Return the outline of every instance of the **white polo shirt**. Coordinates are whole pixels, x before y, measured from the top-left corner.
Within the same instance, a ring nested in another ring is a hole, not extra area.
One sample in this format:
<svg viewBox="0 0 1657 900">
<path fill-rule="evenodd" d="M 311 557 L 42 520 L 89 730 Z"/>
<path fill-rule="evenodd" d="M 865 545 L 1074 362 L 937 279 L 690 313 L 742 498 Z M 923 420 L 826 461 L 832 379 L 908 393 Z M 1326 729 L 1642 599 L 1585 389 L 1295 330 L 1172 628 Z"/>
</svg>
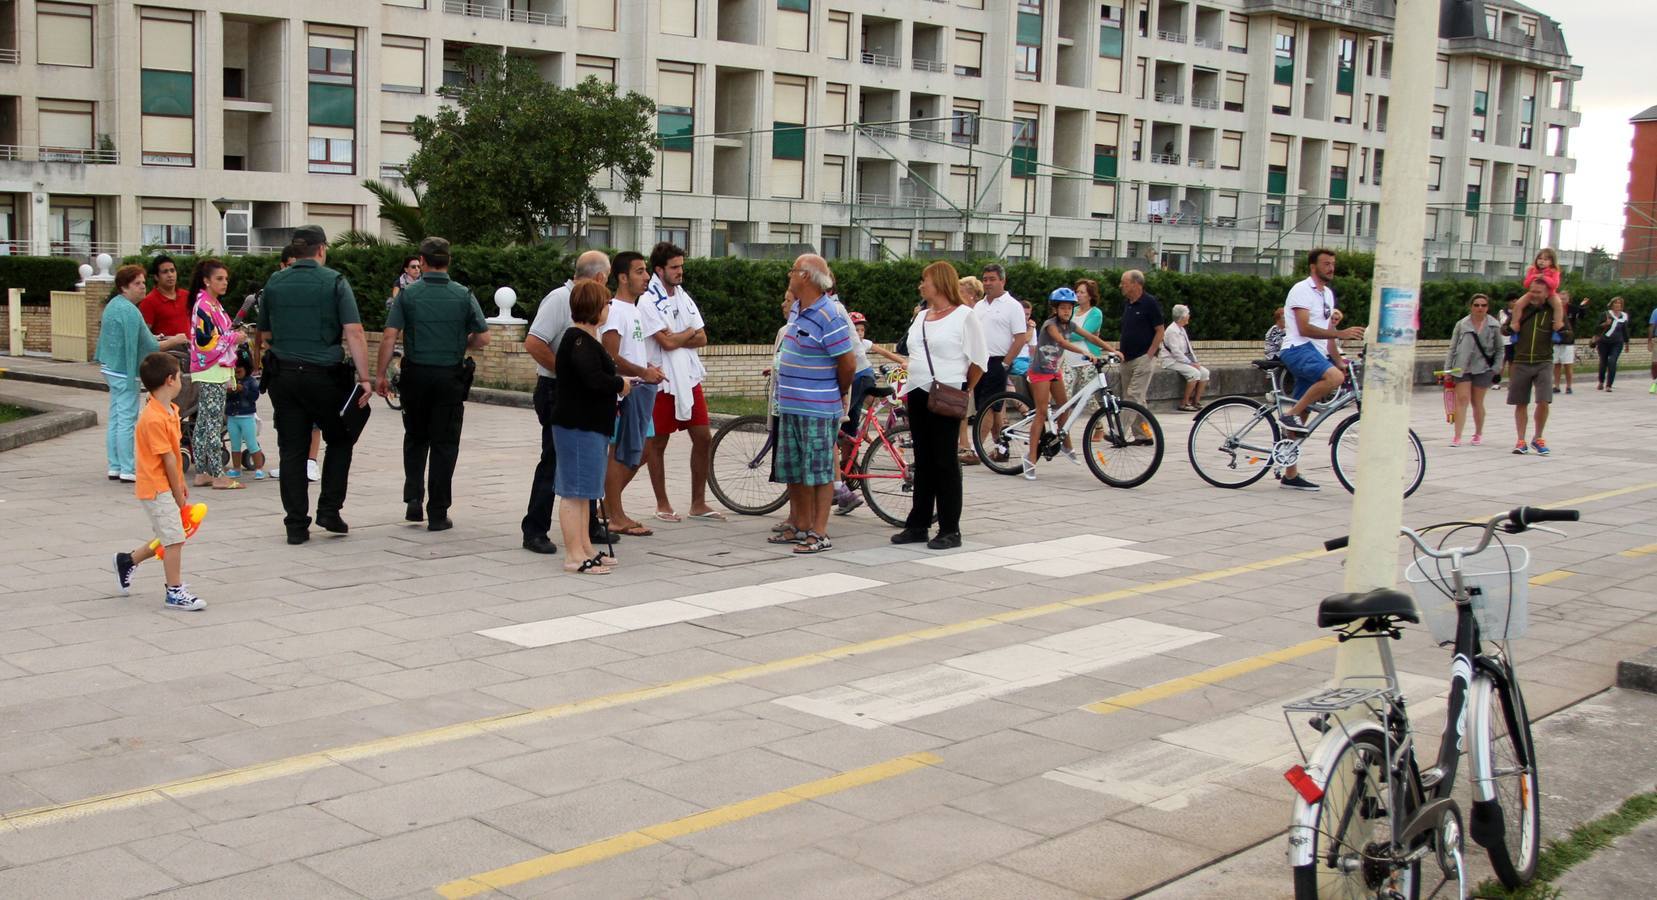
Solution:
<svg viewBox="0 0 1657 900">
<path fill-rule="evenodd" d="M 971 310 L 979 320 L 990 358 L 1004 358 L 1015 338 L 1028 332 L 1026 317 L 1021 303 L 1009 293 L 1005 292 L 993 301 L 987 298 L 979 301 Z"/>
</svg>

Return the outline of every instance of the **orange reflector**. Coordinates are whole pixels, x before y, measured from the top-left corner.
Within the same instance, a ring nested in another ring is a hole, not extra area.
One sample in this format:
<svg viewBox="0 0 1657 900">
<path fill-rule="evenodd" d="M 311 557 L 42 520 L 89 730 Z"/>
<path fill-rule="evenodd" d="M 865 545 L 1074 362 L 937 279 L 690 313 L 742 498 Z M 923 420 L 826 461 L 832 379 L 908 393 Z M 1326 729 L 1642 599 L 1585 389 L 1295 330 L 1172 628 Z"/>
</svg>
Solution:
<svg viewBox="0 0 1657 900">
<path fill-rule="evenodd" d="M 1301 765 L 1294 765 L 1284 773 L 1284 777 L 1304 800 L 1309 804 L 1316 803 L 1323 797 L 1324 792 Z"/>
</svg>

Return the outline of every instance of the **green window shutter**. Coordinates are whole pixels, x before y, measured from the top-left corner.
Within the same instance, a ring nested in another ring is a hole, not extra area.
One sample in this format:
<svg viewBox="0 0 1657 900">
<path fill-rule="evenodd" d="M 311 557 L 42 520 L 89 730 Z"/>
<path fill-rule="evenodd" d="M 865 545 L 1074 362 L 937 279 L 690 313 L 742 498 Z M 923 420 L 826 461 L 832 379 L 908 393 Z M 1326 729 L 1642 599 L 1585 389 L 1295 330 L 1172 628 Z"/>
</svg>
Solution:
<svg viewBox="0 0 1657 900">
<path fill-rule="evenodd" d="M 1017 18 L 1017 44 L 1027 46 L 1042 46 L 1042 19 L 1040 15 L 1020 12 Z"/>
<path fill-rule="evenodd" d="M 1330 198 L 1336 200 L 1345 200 L 1348 195 L 1347 178 L 1331 178 L 1329 192 L 1330 190 Z"/>
<path fill-rule="evenodd" d="M 1488 91 L 1475 91 L 1474 96 L 1473 111 L 1475 115 L 1483 116 L 1487 114 L 1488 95 Z"/>
<path fill-rule="evenodd" d="M 1294 61 L 1292 56 L 1279 53 L 1275 56 L 1274 83 L 1282 85 L 1292 85 L 1293 79 Z"/>
<path fill-rule="evenodd" d="M 689 151 L 693 149 L 693 140 L 694 118 L 692 113 L 666 112 L 658 112 L 658 134 L 661 139 L 663 149 L 671 151 Z"/>
<path fill-rule="evenodd" d="M 1514 215 L 1521 217 L 1526 215 L 1528 206 L 1526 201 L 1523 199 L 1518 199 L 1514 205 Z"/>
<path fill-rule="evenodd" d="M 792 123 L 774 122 L 773 141 L 773 158 L 782 159 L 803 160 L 805 156 L 806 133 L 803 125 Z"/>
<path fill-rule="evenodd" d="M 1353 94 L 1355 89 L 1355 68 L 1344 64 L 1338 69 L 1337 84 L 1337 91 L 1342 94 Z"/>
<path fill-rule="evenodd" d="M 312 82 L 309 86 L 309 123 L 313 125 L 339 127 L 355 127 L 355 95 L 353 86 Z"/>
<path fill-rule="evenodd" d="M 1123 34 L 1121 29 L 1110 25 L 1100 25 L 1100 44 L 1099 57 L 1121 59 L 1123 54 Z"/>
<path fill-rule="evenodd" d="M 1521 101 L 1520 108 L 1520 121 L 1528 124 L 1534 122 L 1534 98 L 1526 98 Z"/>
<path fill-rule="evenodd" d="M 193 117 L 193 73 L 152 70 L 141 70 L 141 114 L 181 117 Z"/>
<path fill-rule="evenodd" d="M 1034 146 L 1015 145 L 1012 149 L 1012 177 L 1024 178 L 1035 176 L 1037 169 L 1037 162 L 1038 148 Z"/>
<path fill-rule="evenodd" d="M 1267 193 L 1281 195 L 1286 193 L 1287 179 L 1287 175 L 1286 171 L 1268 171 Z"/>
<path fill-rule="evenodd" d="M 1094 157 L 1094 181 L 1111 181 L 1117 178 L 1118 157 L 1113 153 L 1107 153 L 1096 151 Z"/>
<path fill-rule="evenodd" d="M 811 4 L 810 0 L 777 0 L 777 8 L 783 10 L 789 10 L 809 13 L 811 8 Z"/>
<path fill-rule="evenodd" d="M 1481 196 L 1481 192 L 1479 188 L 1475 186 L 1470 186 L 1466 193 L 1466 211 L 1469 213 L 1477 213 L 1479 209 Z"/>
</svg>

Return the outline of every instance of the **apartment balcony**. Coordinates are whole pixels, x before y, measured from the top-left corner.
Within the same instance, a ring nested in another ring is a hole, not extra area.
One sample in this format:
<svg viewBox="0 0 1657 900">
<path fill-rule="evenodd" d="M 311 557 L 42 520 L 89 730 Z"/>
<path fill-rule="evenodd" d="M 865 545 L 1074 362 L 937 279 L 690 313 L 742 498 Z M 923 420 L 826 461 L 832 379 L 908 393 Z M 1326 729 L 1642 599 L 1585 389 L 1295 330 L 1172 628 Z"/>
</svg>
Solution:
<svg viewBox="0 0 1657 900">
<path fill-rule="evenodd" d="M 0 48 L 0 64 L 18 64 L 20 61 L 20 51 L 15 48 Z"/>
<path fill-rule="evenodd" d="M 1156 34 L 1158 39 L 1167 42 L 1181 44 L 1186 44 L 1188 39 L 1185 33 L 1177 31 L 1159 29 Z"/>
<path fill-rule="evenodd" d="M 1159 90 L 1155 92 L 1155 98 L 1156 102 L 1177 105 L 1183 105 L 1185 101 L 1184 95 L 1177 92 Z"/>
<path fill-rule="evenodd" d="M 1187 167 L 1201 169 L 1213 169 L 1217 168 L 1217 161 L 1214 160 L 1191 157 L 1186 160 Z"/>
<path fill-rule="evenodd" d="M 0 145 L 0 162 L 22 162 L 63 163 L 83 165 L 119 165 L 120 159 L 118 151 L 114 149 L 96 149 L 41 147 L 14 145 Z"/>
<path fill-rule="evenodd" d="M 883 193 L 865 192 L 857 192 L 854 196 L 854 201 L 857 205 L 870 206 L 881 206 L 890 207 L 895 206 L 892 195 Z"/>
<path fill-rule="evenodd" d="M 860 54 L 860 59 L 863 64 L 888 68 L 901 68 L 901 59 L 895 56 L 877 52 L 865 51 Z"/>
<path fill-rule="evenodd" d="M 1201 35 L 1198 35 L 1192 38 L 1191 43 L 1196 47 L 1207 49 L 1222 51 L 1226 49 L 1226 44 L 1223 38 L 1206 37 Z"/>
<path fill-rule="evenodd" d="M 1192 97 L 1191 104 L 1194 108 L 1210 110 L 1216 110 L 1220 109 L 1221 104 L 1218 98 L 1206 97 Z"/>
<path fill-rule="evenodd" d="M 948 65 L 941 61 L 928 59 L 916 58 L 912 61 L 912 68 L 918 71 L 941 73 L 948 71 Z"/>
<path fill-rule="evenodd" d="M 1146 160 L 1153 164 L 1173 166 L 1179 166 L 1181 162 L 1181 155 L 1177 153 L 1151 153 L 1146 155 Z"/>
<path fill-rule="evenodd" d="M 842 204 L 846 203 L 847 194 L 842 191 L 824 191 L 821 196 L 821 203 Z"/>
<path fill-rule="evenodd" d="M 930 142 L 942 143 L 946 141 L 948 137 L 943 129 L 933 124 L 909 125 L 909 135 L 912 139 Z"/>
<path fill-rule="evenodd" d="M 1330 24 L 1341 24 L 1357 26 L 1377 33 L 1389 33 L 1393 30 L 1396 7 L 1396 0 L 1244 0 L 1244 12 L 1251 13 L 1275 12 L 1298 18 Z"/>
<path fill-rule="evenodd" d="M 567 16 L 529 9 L 517 9 L 484 3 L 470 2 L 466 0 L 443 0 L 443 12 L 469 17 L 534 25 L 562 27 L 567 24 Z"/>
</svg>

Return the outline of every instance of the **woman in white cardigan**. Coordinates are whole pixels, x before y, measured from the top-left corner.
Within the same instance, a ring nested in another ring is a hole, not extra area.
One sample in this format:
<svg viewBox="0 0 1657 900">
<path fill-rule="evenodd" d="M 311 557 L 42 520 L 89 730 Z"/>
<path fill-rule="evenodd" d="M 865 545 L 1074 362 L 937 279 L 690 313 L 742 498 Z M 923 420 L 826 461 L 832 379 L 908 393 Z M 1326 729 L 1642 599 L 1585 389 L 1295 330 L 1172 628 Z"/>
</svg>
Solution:
<svg viewBox="0 0 1657 900">
<path fill-rule="evenodd" d="M 1179 411 L 1195 412 L 1201 409 L 1202 396 L 1211 375 L 1211 370 L 1199 364 L 1194 354 L 1186 328 L 1190 318 L 1190 310 L 1185 304 L 1174 305 L 1172 312 L 1173 323 L 1167 327 L 1158 356 L 1163 368 L 1175 371 L 1185 379 L 1185 389 Z"/>
</svg>

